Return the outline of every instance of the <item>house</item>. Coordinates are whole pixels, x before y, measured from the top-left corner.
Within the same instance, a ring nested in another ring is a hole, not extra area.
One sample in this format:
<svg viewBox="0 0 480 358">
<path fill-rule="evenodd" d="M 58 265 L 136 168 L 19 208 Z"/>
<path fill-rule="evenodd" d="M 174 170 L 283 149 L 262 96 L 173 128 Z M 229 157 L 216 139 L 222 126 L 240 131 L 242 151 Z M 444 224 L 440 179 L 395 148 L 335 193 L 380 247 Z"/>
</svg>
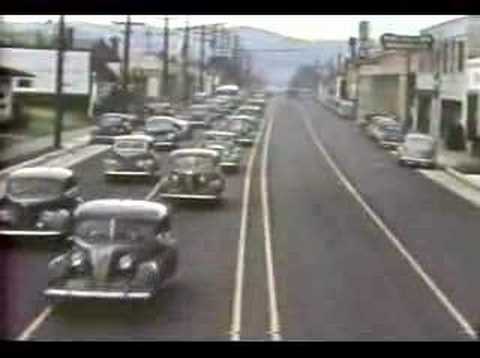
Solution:
<svg viewBox="0 0 480 358">
<path fill-rule="evenodd" d="M 35 76 L 30 73 L 14 68 L 5 66 L 0 63 L 0 124 L 9 124 L 13 122 L 17 118 L 15 108 L 15 104 L 13 86 L 16 77 L 27 78 L 31 78 Z"/>
<path fill-rule="evenodd" d="M 465 16 L 421 30 L 421 34 L 430 34 L 434 40 L 434 45 L 432 49 L 423 51 L 420 58 L 416 85 L 415 108 L 414 112 L 416 128 L 419 132 L 429 133 L 447 144 L 453 129 L 460 127 L 463 133 L 462 139 L 466 144 L 465 148 L 477 152 L 480 147 L 479 99 L 480 89 L 480 16 Z"/>
</svg>

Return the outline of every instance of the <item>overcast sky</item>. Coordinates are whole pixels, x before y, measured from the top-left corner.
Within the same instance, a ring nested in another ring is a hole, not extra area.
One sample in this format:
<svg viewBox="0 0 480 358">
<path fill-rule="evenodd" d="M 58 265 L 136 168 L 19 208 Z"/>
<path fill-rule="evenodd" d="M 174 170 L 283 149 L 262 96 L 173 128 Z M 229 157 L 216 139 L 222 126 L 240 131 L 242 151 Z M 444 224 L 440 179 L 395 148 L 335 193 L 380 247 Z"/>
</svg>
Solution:
<svg viewBox="0 0 480 358">
<path fill-rule="evenodd" d="M 310 40 L 322 39 L 329 40 L 345 40 L 352 36 L 357 36 L 358 22 L 364 20 L 371 21 L 371 36 L 377 39 L 382 33 L 389 32 L 415 35 L 422 29 L 439 23 L 460 17 L 459 15 L 217 15 L 213 16 L 203 15 L 190 15 L 189 22 L 193 25 L 213 23 L 226 23 L 233 26 L 249 26 L 263 29 L 293 37 Z M 82 21 L 103 24 L 108 24 L 114 21 L 122 21 L 126 17 L 117 15 L 113 16 L 99 15 L 73 15 L 67 17 L 67 21 Z M 44 22 L 50 19 L 56 20 L 58 16 L 43 15 L 39 16 L 23 15 L 8 15 L 3 17 L 7 21 L 36 22 Z M 132 16 L 133 21 L 145 22 L 154 25 L 162 25 L 162 15 Z M 183 25 L 187 16 L 174 15 L 171 22 L 173 26 Z"/>
</svg>

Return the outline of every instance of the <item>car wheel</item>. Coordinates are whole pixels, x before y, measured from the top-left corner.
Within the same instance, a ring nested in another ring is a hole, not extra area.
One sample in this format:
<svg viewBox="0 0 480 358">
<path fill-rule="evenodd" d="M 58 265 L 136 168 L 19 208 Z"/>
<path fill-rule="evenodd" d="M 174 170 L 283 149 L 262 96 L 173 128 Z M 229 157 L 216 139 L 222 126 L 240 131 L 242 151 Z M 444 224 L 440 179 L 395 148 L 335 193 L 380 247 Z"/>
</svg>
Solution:
<svg viewBox="0 0 480 358">
<path fill-rule="evenodd" d="M 401 159 L 399 159 L 398 162 L 399 166 L 404 167 L 405 167 L 405 162 Z"/>
</svg>

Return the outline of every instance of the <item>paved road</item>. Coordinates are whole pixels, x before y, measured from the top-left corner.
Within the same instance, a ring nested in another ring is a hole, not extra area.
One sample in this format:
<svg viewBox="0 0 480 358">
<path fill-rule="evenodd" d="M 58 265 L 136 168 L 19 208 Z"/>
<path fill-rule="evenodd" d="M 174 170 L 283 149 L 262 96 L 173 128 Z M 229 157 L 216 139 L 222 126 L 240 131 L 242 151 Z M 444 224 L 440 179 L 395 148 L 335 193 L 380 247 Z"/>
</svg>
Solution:
<svg viewBox="0 0 480 358">
<path fill-rule="evenodd" d="M 41 292 L 46 285 L 46 263 L 58 250 L 40 245 L 13 245 L 3 250 L 2 257 L 8 260 L 8 325 L 10 338 L 15 338 L 40 315 L 39 323 L 29 338 L 35 340 L 204 340 L 229 340 L 232 323 L 239 319 L 240 339 L 387 340 L 463 340 L 468 338 L 458 320 L 399 252 L 347 189 L 311 139 L 316 136 L 321 140 L 336 163 L 365 200 L 397 237 L 466 321 L 473 326 L 480 320 L 480 284 L 475 277 L 480 268 L 476 259 L 480 243 L 476 240 L 478 209 L 416 172 L 398 167 L 388 153 L 377 148 L 363 136 L 355 124 L 339 119 L 312 101 L 281 98 L 271 100 L 267 116 L 272 122 L 271 138 L 258 145 L 256 157 L 252 157 L 248 206 L 244 200 L 245 168 L 252 150 L 248 151 L 242 172 L 228 177 L 226 200 L 222 206 L 172 204 L 173 232 L 179 241 L 181 260 L 179 279 L 165 290 L 156 302 L 142 306 L 96 303 L 56 306 L 49 310 Z M 105 154 L 100 154 L 74 166 L 87 199 L 111 197 L 143 198 L 152 190 L 154 183 L 106 183 L 102 178 L 101 161 Z M 246 223 L 244 255 L 239 254 L 242 217 L 246 213 Z M 236 297 L 240 297 L 240 311 L 231 310 Z M 263 163 L 267 164 L 267 176 L 263 177 Z M 307 123 L 312 123 L 313 132 L 309 132 Z"/>
</svg>

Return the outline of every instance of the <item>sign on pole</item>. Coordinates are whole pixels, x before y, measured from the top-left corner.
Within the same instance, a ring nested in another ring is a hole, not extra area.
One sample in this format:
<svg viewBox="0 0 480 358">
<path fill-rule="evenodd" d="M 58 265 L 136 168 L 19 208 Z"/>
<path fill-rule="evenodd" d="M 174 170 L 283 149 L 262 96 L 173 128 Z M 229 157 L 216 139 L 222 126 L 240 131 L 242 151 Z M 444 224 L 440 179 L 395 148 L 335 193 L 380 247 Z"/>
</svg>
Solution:
<svg viewBox="0 0 480 358">
<path fill-rule="evenodd" d="M 421 35 L 419 36 L 399 35 L 388 33 L 382 35 L 380 39 L 383 49 L 386 50 L 392 49 L 399 50 L 411 50 L 432 49 L 434 40 L 430 34 Z"/>
</svg>

